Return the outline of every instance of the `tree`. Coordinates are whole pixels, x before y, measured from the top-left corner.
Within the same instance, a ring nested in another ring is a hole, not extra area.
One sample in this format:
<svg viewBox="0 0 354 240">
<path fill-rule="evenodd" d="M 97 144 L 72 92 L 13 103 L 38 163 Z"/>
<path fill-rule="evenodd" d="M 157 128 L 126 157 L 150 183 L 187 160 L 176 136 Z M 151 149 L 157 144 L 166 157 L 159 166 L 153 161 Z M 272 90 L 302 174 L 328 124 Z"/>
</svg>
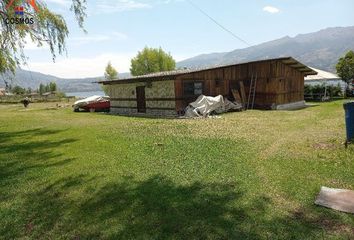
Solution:
<svg viewBox="0 0 354 240">
<path fill-rule="evenodd" d="M 47 7 L 44 0 L 2 0 L 0 3 L 0 45 L 1 49 L 0 54 L 0 74 L 9 71 L 14 73 L 17 66 L 26 63 L 26 57 L 23 50 L 28 40 L 29 39 L 40 47 L 44 44 L 48 44 L 54 61 L 57 53 L 61 54 L 66 52 L 65 44 L 69 33 L 68 28 L 64 19 L 62 16 L 51 11 Z M 72 4 L 71 9 L 75 15 L 80 27 L 83 28 L 86 6 L 86 0 L 72 0 Z M 24 6 L 25 12 L 23 16 L 18 16 L 15 11 L 14 6 Z"/>
<path fill-rule="evenodd" d="M 176 62 L 170 54 L 163 51 L 161 47 L 159 48 L 151 48 L 145 47 L 142 51 L 138 53 L 136 57 L 131 60 L 131 67 L 130 71 L 133 76 L 142 75 L 157 72 L 174 70 L 176 66 Z"/>
<path fill-rule="evenodd" d="M 54 92 L 57 91 L 57 84 L 54 82 L 50 82 L 49 85 L 49 90 L 50 92 Z"/>
<path fill-rule="evenodd" d="M 20 95 L 25 94 L 26 90 L 26 89 L 21 87 L 17 85 L 16 86 L 12 88 L 12 93 L 18 95 Z"/>
<path fill-rule="evenodd" d="M 41 96 L 44 92 L 45 94 L 45 88 L 44 84 L 41 83 L 39 86 L 39 90 L 38 91 Z"/>
<path fill-rule="evenodd" d="M 49 84 L 46 84 L 44 88 L 45 93 L 46 93 L 50 92 L 50 88 Z"/>
<path fill-rule="evenodd" d="M 108 62 L 108 63 L 105 70 L 105 75 L 104 73 L 106 80 L 110 80 L 117 79 L 118 77 L 118 73 L 116 69 L 112 66 L 111 62 Z"/>
<path fill-rule="evenodd" d="M 103 85 L 102 83 L 101 88 L 103 92 L 104 92 L 106 96 L 109 96 L 110 95 L 109 91 L 109 87 L 107 85 Z"/>
<path fill-rule="evenodd" d="M 352 79 L 353 81 L 354 77 L 354 52 L 352 51 L 348 51 L 345 56 L 340 58 L 336 66 L 337 74 L 345 81 L 349 84 Z"/>
</svg>

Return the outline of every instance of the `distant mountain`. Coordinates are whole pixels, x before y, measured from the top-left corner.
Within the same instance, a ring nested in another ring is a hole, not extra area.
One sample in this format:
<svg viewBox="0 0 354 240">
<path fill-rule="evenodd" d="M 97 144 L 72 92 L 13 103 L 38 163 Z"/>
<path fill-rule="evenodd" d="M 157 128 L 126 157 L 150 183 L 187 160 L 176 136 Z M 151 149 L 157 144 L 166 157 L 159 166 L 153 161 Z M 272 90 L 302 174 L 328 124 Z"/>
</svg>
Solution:
<svg viewBox="0 0 354 240">
<path fill-rule="evenodd" d="M 68 92 L 76 92 L 101 91 L 101 85 L 94 83 L 105 78 L 103 77 L 83 78 L 75 79 L 70 79 L 60 78 L 55 76 L 43 74 L 38 72 L 28 71 L 21 69 L 17 69 L 15 75 L 10 74 L 6 74 L 3 76 L 6 81 L 13 86 L 18 85 L 22 87 L 28 88 L 37 89 L 41 83 L 46 84 L 50 82 L 56 82 L 58 87 L 61 91 Z M 4 87 L 6 85 L 0 76 L 0 87 Z M 120 77 L 124 77 L 128 75 L 125 73 L 119 75 Z"/>
<path fill-rule="evenodd" d="M 263 59 L 291 56 L 303 63 L 316 68 L 332 72 L 335 72 L 335 65 L 340 57 L 344 55 L 349 50 L 354 50 L 354 26 L 350 27 L 345 27 L 329 28 L 313 33 L 297 35 L 295 38 L 286 37 L 244 49 L 240 49 L 229 52 L 205 54 L 194 57 L 177 63 L 178 68 L 188 67 L 189 68 L 195 68 L 237 63 Z M 85 78 L 79 79 L 68 79 L 60 78 L 50 75 L 18 69 L 15 76 L 7 75 L 4 78 L 13 85 L 18 85 L 27 88 L 37 89 L 40 83 L 46 84 L 52 81 L 56 82 L 60 90 L 67 92 L 94 91 L 101 90 L 101 86 L 95 82 L 104 77 Z M 130 73 L 124 73 L 119 75 L 120 78 L 129 77 Z M 2 76 L 0 76 L 0 88 L 5 86 Z"/>
<path fill-rule="evenodd" d="M 228 64 L 244 62 L 262 59 L 276 58 L 278 57 L 291 56 L 303 63 L 309 66 L 332 72 L 335 72 L 335 66 L 339 58 L 345 54 L 348 50 L 354 50 L 354 26 L 350 27 L 344 27 L 328 28 L 314 33 L 304 34 L 300 34 L 293 38 L 287 36 L 283 38 L 244 49 L 240 49 L 229 52 L 206 54 L 201 55 L 182 61 L 177 64 L 177 67 L 181 68 L 185 67 L 192 68 L 206 67 L 208 66 Z"/>
</svg>

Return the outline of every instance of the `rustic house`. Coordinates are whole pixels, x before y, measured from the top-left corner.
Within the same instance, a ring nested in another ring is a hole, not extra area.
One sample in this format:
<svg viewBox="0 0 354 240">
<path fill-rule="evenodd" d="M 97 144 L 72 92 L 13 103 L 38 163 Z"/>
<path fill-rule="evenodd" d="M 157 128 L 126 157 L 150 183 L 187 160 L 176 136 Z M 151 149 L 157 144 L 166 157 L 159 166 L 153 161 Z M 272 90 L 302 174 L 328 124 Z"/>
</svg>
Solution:
<svg viewBox="0 0 354 240">
<path fill-rule="evenodd" d="M 143 75 L 120 80 L 106 81 L 101 82 L 106 88 L 111 99 L 111 112 L 118 114 L 130 114 L 145 113 L 149 115 L 182 115 L 186 106 L 197 98 L 201 94 L 212 96 L 222 95 L 231 100 L 241 100 L 244 104 L 252 98 L 252 108 L 261 109 L 283 109 L 295 105 L 304 104 L 304 77 L 308 75 L 314 75 L 318 73 L 289 56 L 285 58 L 271 59 L 217 67 L 204 69 L 194 70 L 187 69 Z"/>
</svg>

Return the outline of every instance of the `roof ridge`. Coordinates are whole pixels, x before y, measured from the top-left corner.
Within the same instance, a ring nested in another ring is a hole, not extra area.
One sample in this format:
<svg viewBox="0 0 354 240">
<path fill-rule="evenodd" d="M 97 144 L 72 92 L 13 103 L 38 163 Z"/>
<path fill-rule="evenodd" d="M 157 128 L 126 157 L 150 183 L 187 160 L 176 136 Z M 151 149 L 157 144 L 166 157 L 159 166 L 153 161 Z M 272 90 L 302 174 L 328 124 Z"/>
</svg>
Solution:
<svg viewBox="0 0 354 240">
<path fill-rule="evenodd" d="M 104 83 L 125 81 L 142 80 L 146 78 L 152 78 L 175 77 L 180 75 L 199 72 L 201 71 L 212 70 L 234 66 L 261 62 L 268 61 L 285 61 L 282 63 L 289 65 L 296 65 L 296 67 L 299 71 L 306 72 L 310 75 L 315 75 L 318 73 L 309 67 L 303 64 L 294 58 L 292 57 L 281 57 L 279 58 L 273 58 L 257 60 L 245 62 L 241 62 L 230 64 L 223 64 L 194 69 L 189 68 L 183 69 L 175 69 L 175 70 L 159 72 L 146 74 L 145 75 L 133 76 L 125 78 L 107 81 L 101 81 L 97 83 Z"/>
</svg>

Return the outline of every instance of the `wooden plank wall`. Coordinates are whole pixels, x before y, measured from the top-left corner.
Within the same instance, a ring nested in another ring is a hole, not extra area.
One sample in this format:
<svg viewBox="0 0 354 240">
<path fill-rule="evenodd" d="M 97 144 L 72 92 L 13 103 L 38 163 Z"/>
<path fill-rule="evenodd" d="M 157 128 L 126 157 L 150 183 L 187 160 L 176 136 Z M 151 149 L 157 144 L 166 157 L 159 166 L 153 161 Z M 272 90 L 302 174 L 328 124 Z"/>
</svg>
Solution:
<svg viewBox="0 0 354 240">
<path fill-rule="evenodd" d="M 304 88 L 304 75 L 300 72 L 284 64 L 280 61 L 274 60 L 263 62 L 243 64 L 221 68 L 182 75 L 177 77 L 175 81 L 176 110 L 181 111 L 191 102 L 195 100 L 197 96 L 193 97 L 188 97 L 183 95 L 183 83 L 190 81 L 203 81 L 204 85 L 203 94 L 211 96 L 223 95 L 226 97 L 232 97 L 231 89 L 239 89 L 239 82 L 243 80 L 247 97 L 249 93 L 251 76 L 257 76 L 257 85 L 255 99 L 255 108 L 265 109 L 269 109 L 274 105 L 284 104 L 303 100 Z"/>
</svg>

